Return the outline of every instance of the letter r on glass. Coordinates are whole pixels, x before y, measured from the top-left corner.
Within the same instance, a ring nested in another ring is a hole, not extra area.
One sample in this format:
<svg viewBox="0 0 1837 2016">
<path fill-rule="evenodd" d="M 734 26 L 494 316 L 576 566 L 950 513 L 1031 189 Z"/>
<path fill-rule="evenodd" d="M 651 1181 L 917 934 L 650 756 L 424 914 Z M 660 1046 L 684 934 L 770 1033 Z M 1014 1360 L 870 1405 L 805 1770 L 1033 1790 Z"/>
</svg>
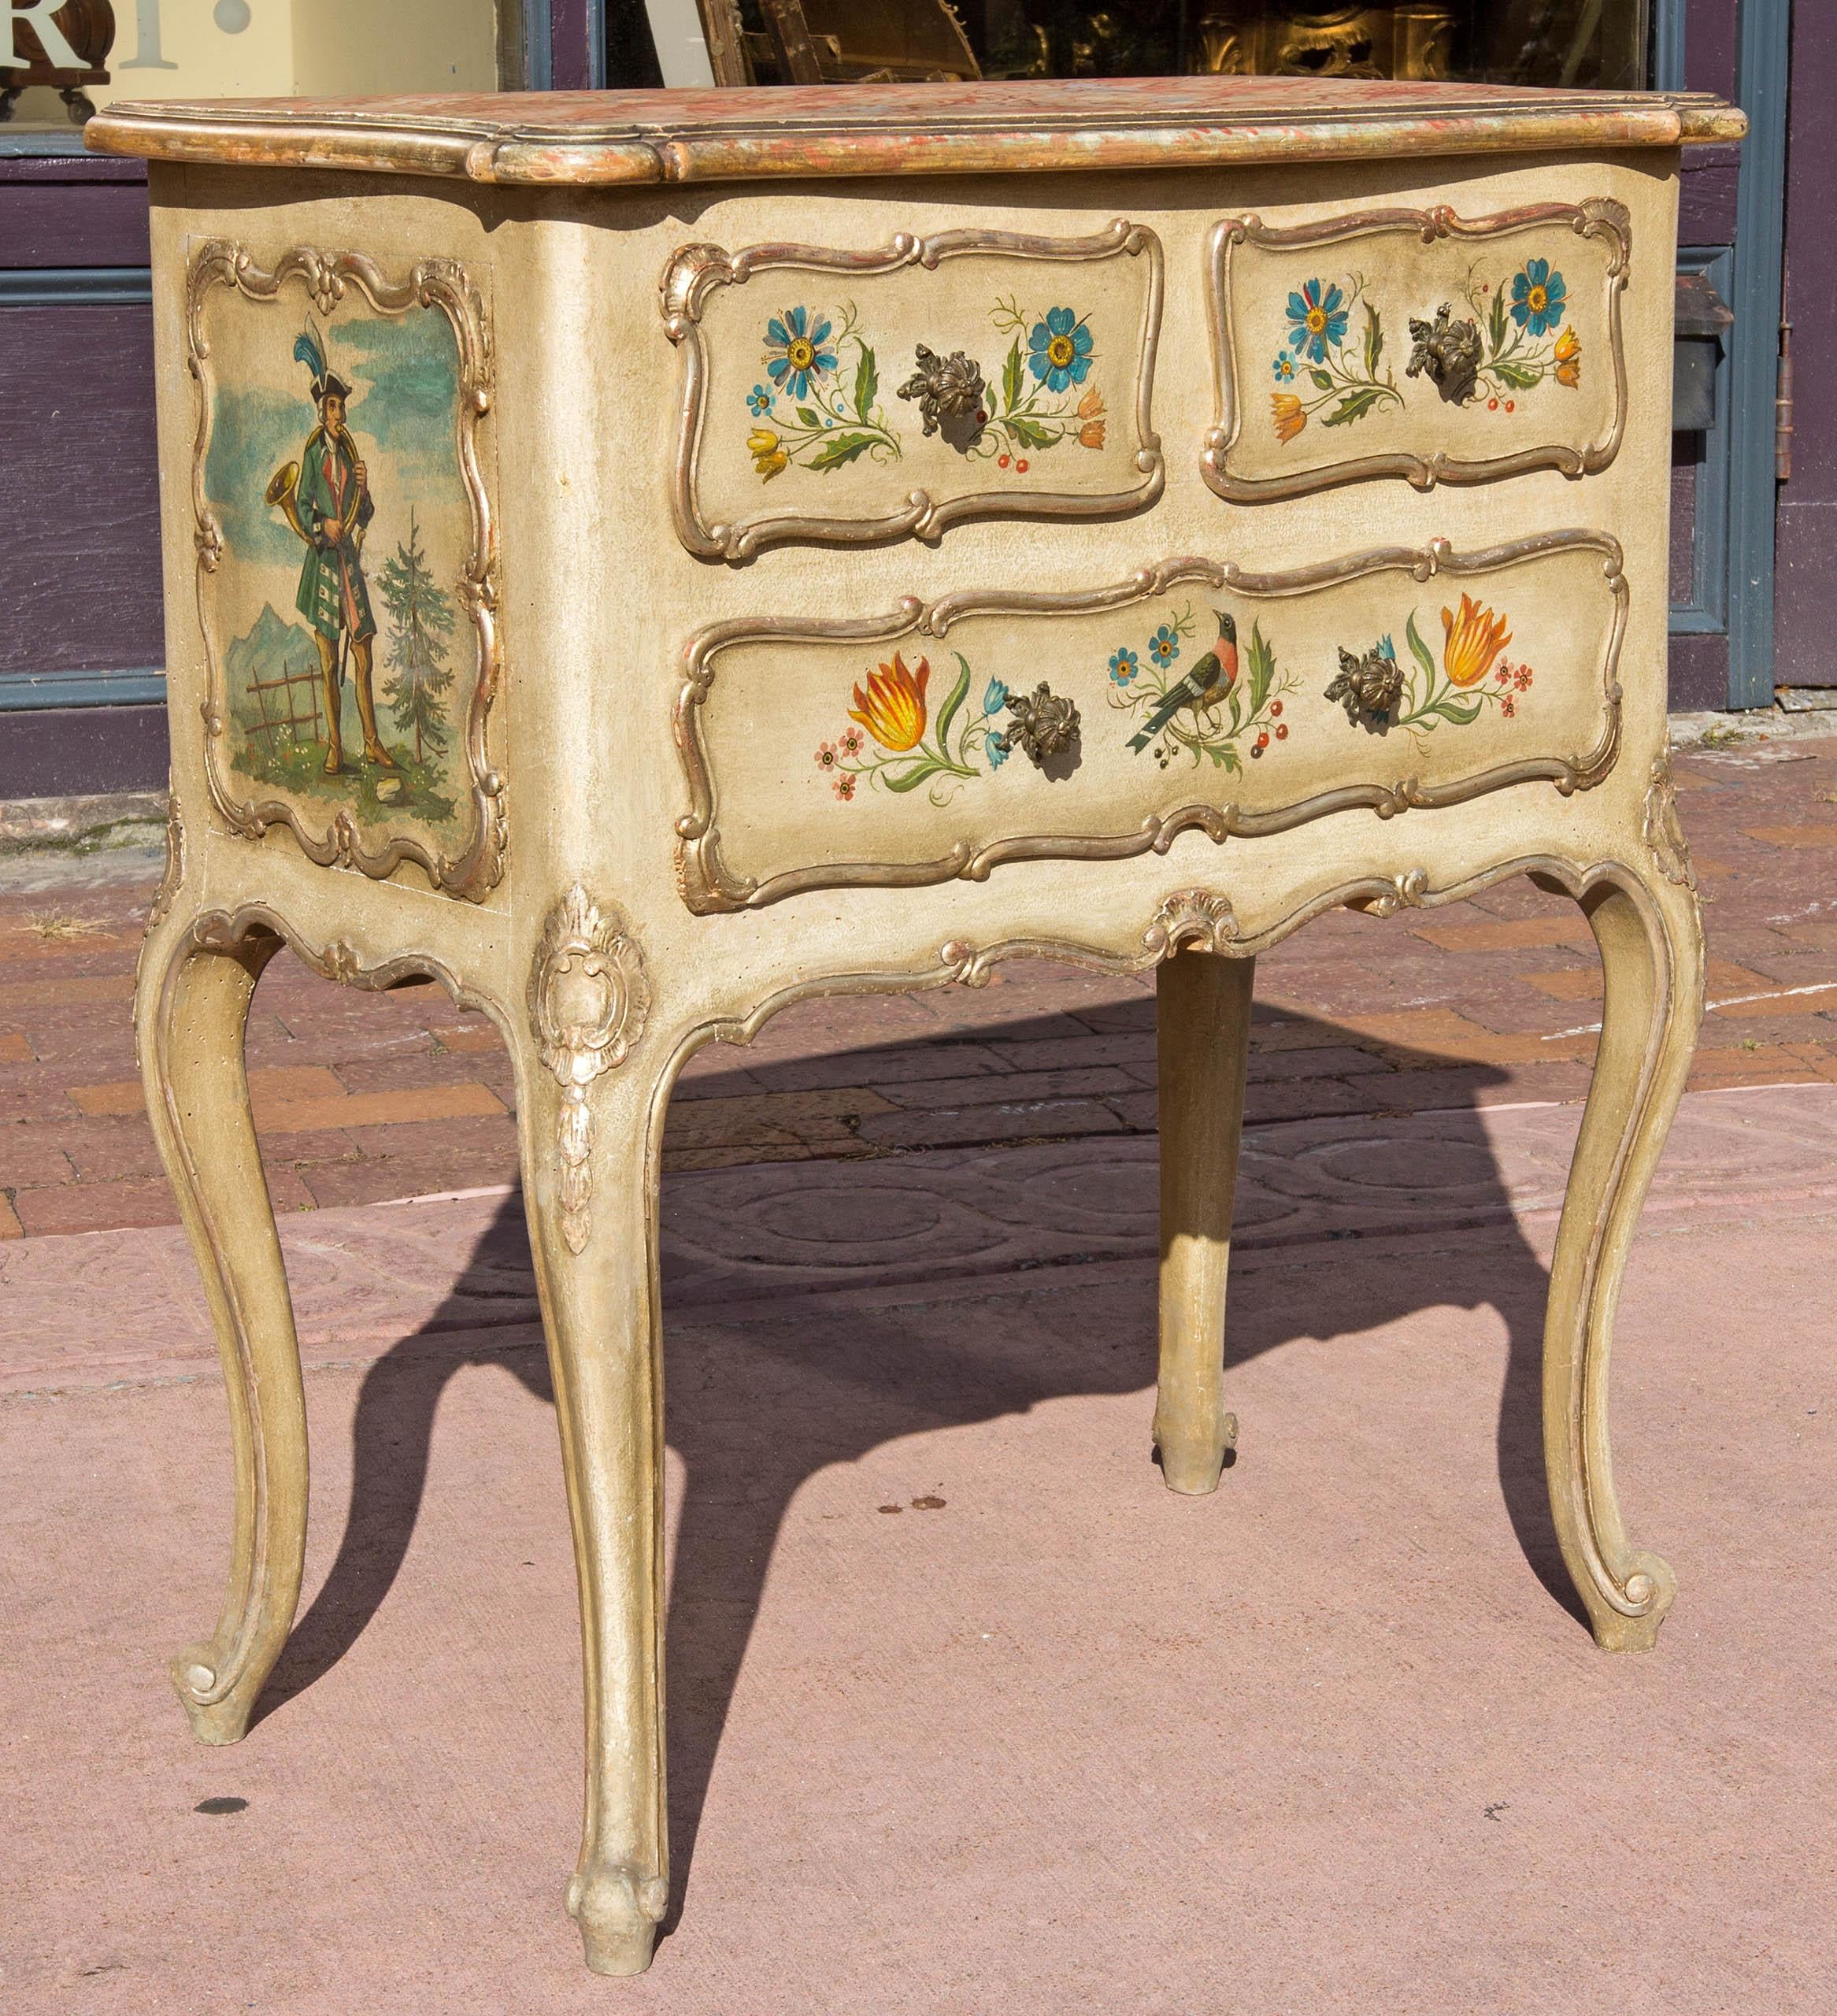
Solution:
<svg viewBox="0 0 1837 2016">
<path fill-rule="evenodd" d="M 0 54 L 0 69 L 28 67 L 39 59 L 20 52 L 20 28 L 28 24 L 39 40 L 45 62 L 53 69 L 79 69 L 87 68 L 52 19 L 54 11 L 64 4 L 64 0 L 33 0 L 33 4 L 10 10 L 11 31 L 9 49 Z"/>
</svg>

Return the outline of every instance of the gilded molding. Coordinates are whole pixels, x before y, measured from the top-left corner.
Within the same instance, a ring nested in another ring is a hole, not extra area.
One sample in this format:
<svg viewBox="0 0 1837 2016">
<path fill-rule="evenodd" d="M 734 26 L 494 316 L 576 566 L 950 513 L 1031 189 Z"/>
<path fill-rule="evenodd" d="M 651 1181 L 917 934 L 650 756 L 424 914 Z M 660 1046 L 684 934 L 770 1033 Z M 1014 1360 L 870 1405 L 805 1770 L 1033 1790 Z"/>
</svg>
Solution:
<svg viewBox="0 0 1837 2016">
<path fill-rule="evenodd" d="M 1644 802 L 1643 835 L 1666 880 L 1694 892 L 1698 885 L 1687 843 L 1679 815 L 1668 745 L 1654 759 Z"/>
<path fill-rule="evenodd" d="M 957 593 L 929 605 L 908 597 L 885 616 L 852 620 L 759 619 L 712 625 L 692 640 L 674 714 L 674 732 L 690 796 L 690 810 L 676 821 L 676 886 L 687 908 L 697 914 L 752 909 L 821 888 L 924 886 L 957 879 L 984 880 L 995 867 L 1013 861 L 1121 859 L 1168 850 L 1180 833 L 1197 828 L 1215 842 L 1283 832 L 1335 813 L 1362 807 L 1387 818 L 1411 809 L 1453 806 L 1518 783 L 1547 780 L 1565 795 L 1599 784 L 1617 762 L 1622 725 L 1618 664 L 1628 617 L 1628 592 L 1618 543 L 1599 531 L 1550 532 L 1461 555 L 1439 539 L 1420 548 L 1386 547 L 1284 573 L 1256 573 L 1229 562 L 1174 558 L 1097 591 L 1069 594 Z M 717 791 L 703 739 L 701 712 L 716 679 L 718 653 L 739 642 L 854 639 L 882 643 L 914 633 L 942 639 L 954 623 L 971 615 L 1082 613 L 1116 608 L 1157 596 L 1186 580 L 1249 595 L 1280 595 L 1398 569 L 1423 582 L 1444 575 L 1458 579 L 1555 553 L 1580 550 L 1598 553 L 1613 599 L 1613 619 L 1602 666 L 1602 730 L 1593 747 L 1571 756 L 1521 758 L 1444 785 L 1426 784 L 1412 773 L 1383 783 L 1339 786 L 1268 811 L 1246 812 L 1235 803 L 1187 805 L 1114 834 L 1019 835 L 976 845 L 961 842 L 931 862 L 897 863 L 826 861 L 757 879 L 735 873 L 722 860 Z"/>
<path fill-rule="evenodd" d="M 927 238 L 898 232 L 884 250 L 858 252 L 799 244 L 761 244 L 731 254 L 706 243 L 686 245 L 671 257 L 659 281 L 660 307 L 668 337 L 683 350 L 684 365 L 671 497 L 676 529 L 683 546 L 700 558 L 748 561 L 765 547 L 791 541 L 837 544 L 865 544 L 939 536 L 954 523 L 989 517 L 1035 519 L 1087 519 L 1128 515 L 1155 502 L 1165 486 L 1165 464 L 1150 413 L 1163 298 L 1163 251 L 1153 230 L 1118 219 L 1103 232 L 1081 238 L 1056 239 L 979 229 L 954 229 Z M 875 276 L 916 265 L 931 271 L 948 258 L 975 253 L 1043 261 L 1097 261 L 1121 255 L 1146 258 L 1149 282 L 1140 339 L 1135 410 L 1139 483 L 1128 491 L 1083 495 L 1020 487 L 933 497 L 922 488 L 909 492 L 900 509 L 876 517 L 851 518 L 817 513 L 766 512 L 730 523 L 707 518 L 698 496 L 697 465 L 706 427 L 709 358 L 702 316 L 709 295 L 718 287 L 743 284 L 759 273 L 790 269 Z"/>
<path fill-rule="evenodd" d="M 197 393 L 198 417 L 191 465 L 197 613 L 206 662 L 206 695 L 202 704 L 206 775 L 213 805 L 233 832 L 259 840 L 272 825 L 285 825 L 314 863 L 353 869 L 375 879 L 387 879 L 405 860 L 418 863 L 439 889 L 477 900 L 501 879 L 508 842 L 506 782 L 487 757 L 487 720 L 499 687 L 496 529 L 477 450 L 477 421 L 491 409 L 494 393 L 494 363 L 489 319 L 479 289 L 460 262 L 438 257 L 418 262 L 397 280 L 365 254 L 296 246 L 266 270 L 243 244 L 218 238 L 199 246 L 190 265 L 187 302 L 187 361 Z M 397 317 L 420 306 L 440 309 L 454 328 L 459 361 L 458 468 L 472 524 L 470 549 L 457 588 L 477 636 L 478 671 L 464 738 L 475 822 L 469 843 L 453 856 L 437 854 L 415 838 L 398 836 L 373 851 L 365 847 L 347 810 L 341 808 L 323 831 L 310 831 L 295 807 L 280 799 L 239 799 L 221 765 L 220 743 L 228 728 L 220 671 L 213 646 L 204 583 L 220 566 L 224 550 L 221 528 L 209 506 L 205 473 L 211 436 L 210 349 L 203 318 L 211 288 L 224 286 L 255 302 L 274 302 L 292 280 L 302 280 L 318 313 L 328 316 L 354 285 L 377 313 Z"/>
<path fill-rule="evenodd" d="M 163 922 L 170 914 L 184 875 L 185 837 L 180 802 L 176 791 L 169 791 L 169 813 L 165 836 L 166 858 L 162 875 L 150 906 L 147 928 L 150 932 Z"/>
<path fill-rule="evenodd" d="M 1420 491 L 1431 491 L 1438 483 L 1473 484 L 1502 480 L 1537 469 L 1554 469 L 1571 479 L 1598 472 L 1613 462 L 1623 439 L 1628 411 L 1628 382 L 1621 308 L 1631 260 L 1631 218 L 1624 203 L 1599 197 L 1581 203 L 1534 205 L 1474 219 L 1462 219 L 1449 206 L 1360 212 L 1311 224 L 1272 228 L 1253 214 L 1225 219 L 1213 230 L 1209 254 L 1209 309 L 1220 414 L 1200 459 L 1207 486 L 1229 502 L 1250 502 L 1295 496 L 1368 478 L 1400 475 Z M 1614 393 L 1613 416 L 1601 439 L 1581 447 L 1552 443 L 1469 461 L 1439 451 L 1426 457 L 1398 451 L 1368 455 L 1272 477 L 1243 478 L 1229 473 L 1226 460 L 1242 432 L 1245 413 L 1235 379 L 1229 315 L 1233 254 L 1243 243 L 1277 250 L 1329 244 L 1380 233 L 1411 230 L 1426 244 L 1448 237 L 1474 241 L 1542 226 L 1563 225 L 1584 239 L 1604 239 L 1609 246 L 1606 309 Z"/>
<path fill-rule="evenodd" d="M 563 1095 L 557 1121 L 557 1146 L 561 1164 L 560 1221 L 565 1242 L 578 1255 L 590 1237 L 594 1123 L 587 1091 L 599 1075 L 624 1063 L 643 1030 L 650 1002 L 642 954 L 616 910 L 602 912 L 576 881 L 550 911 L 535 951 L 528 990 L 528 1016 L 543 1064 L 554 1077 Z"/>
</svg>

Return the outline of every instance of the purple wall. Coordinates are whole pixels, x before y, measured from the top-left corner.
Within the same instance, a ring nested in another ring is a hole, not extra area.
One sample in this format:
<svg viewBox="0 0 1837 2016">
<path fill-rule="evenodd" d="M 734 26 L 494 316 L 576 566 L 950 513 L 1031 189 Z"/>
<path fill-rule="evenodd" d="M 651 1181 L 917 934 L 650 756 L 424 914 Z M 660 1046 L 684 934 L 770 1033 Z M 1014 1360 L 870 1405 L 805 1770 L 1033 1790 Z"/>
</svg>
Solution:
<svg viewBox="0 0 1837 2016">
<path fill-rule="evenodd" d="M 1787 290 L 1797 391 L 1792 477 L 1780 490 L 1777 520 L 1776 679 L 1782 685 L 1837 685 L 1837 316 L 1831 312 L 1837 292 L 1837 237 L 1824 206 L 1837 185 L 1837 10 L 1828 0 L 1800 0 L 1794 10 L 1787 179 Z"/>
<path fill-rule="evenodd" d="M 141 306 L 8 306 L 0 302 L 0 347 L 4 347 L 6 398 L 0 401 L 0 470 L 31 472 L 31 481 L 0 480 L 0 674 L 158 668 L 163 659 L 157 459 L 152 396 L 151 309 Z"/>
<path fill-rule="evenodd" d="M 71 301 L 50 306 L 9 302 L 0 276 L 0 673 L 76 673 L 158 668 L 163 658 L 156 460 L 151 391 L 151 312 L 149 307 Z M 139 161 L 0 156 L 0 275 L 35 277 L 50 269 L 144 269 L 150 258 L 144 169 Z M 160 784 L 167 768 L 163 710 L 127 706 L 0 712 L 0 799 Z"/>
</svg>

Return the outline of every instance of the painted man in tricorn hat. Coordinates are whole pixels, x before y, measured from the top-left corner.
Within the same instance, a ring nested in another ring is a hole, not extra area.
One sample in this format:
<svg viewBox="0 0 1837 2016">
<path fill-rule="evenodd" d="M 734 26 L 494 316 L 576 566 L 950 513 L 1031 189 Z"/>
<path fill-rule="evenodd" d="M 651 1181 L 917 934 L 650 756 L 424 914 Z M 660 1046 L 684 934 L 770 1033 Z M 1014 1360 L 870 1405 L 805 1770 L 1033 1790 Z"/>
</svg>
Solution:
<svg viewBox="0 0 1837 2016">
<path fill-rule="evenodd" d="M 293 354 L 313 372 L 310 391 L 320 417 L 302 450 L 293 497 L 298 527 L 308 542 L 296 595 L 296 606 L 312 627 L 323 677 L 329 737 L 324 771 L 335 775 L 343 767 L 340 736 L 341 699 L 346 653 L 354 666 L 356 695 L 365 761 L 387 769 L 398 767 L 377 736 L 372 680 L 373 645 L 376 628 L 361 560 L 362 539 L 376 509 L 368 487 L 366 469 L 345 422 L 350 386 L 328 367 L 321 345 L 310 328 L 298 336 Z"/>
</svg>

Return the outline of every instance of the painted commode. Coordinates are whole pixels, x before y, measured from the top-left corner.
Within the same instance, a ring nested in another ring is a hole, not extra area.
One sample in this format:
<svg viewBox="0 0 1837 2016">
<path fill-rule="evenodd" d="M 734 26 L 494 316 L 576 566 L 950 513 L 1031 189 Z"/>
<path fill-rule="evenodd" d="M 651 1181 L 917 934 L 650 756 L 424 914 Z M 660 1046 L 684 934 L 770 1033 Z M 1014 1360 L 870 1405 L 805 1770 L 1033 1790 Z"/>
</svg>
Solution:
<svg viewBox="0 0 1837 2016">
<path fill-rule="evenodd" d="M 238 1504 L 228 1598 L 214 1634 L 176 1661 L 176 1681 L 199 1737 L 238 1740 L 292 1622 L 302 1575 L 308 1466 L 298 1346 L 248 1103 L 242 1038 L 254 984 L 283 944 L 333 978 L 375 989 L 429 975 L 494 1018 L 515 1062 L 525 1199 L 553 1371 L 580 1587 L 587 1706 L 585 1839 L 567 1901 L 598 1970 L 642 1970 L 669 1899 L 661 1717 L 662 1421 L 656 1208 L 664 1110 L 684 1059 L 809 995 L 980 983 L 1002 959 L 1065 957 L 1116 973 L 1158 967 L 1162 1187 L 1158 1443 L 1168 1485 L 1209 1493 L 1236 1430 L 1220 1393 L 1224 1292 L 1255 954 L 1333 906 L 1391 914 L 1526 874 L 1583 906 L 1606 965 L 1605 1025 L 1551 1273 L 1543 1403 L 1550 1494 L 1565 1559 L 1602 1646 L 1650 1646 L 1676 1584 L 1623 1527 L 1610 1477 L 1605 1382 L 1614 1304 L 1633 1225 L 1686 1075 L 1702 1000 L 1702 936 L 1665 743 L 1671 315 L 1680 148 L 1740 135 L 1742 116 L 1709 98 L 1245 80 L 112 107 L 87 128 L 92 146 L 150 158 L 172 759 L 169 857 L 141 961 L 136 1010 L 148 1102 L 215 1313 L 233 1419 Z"/>
</svg>

